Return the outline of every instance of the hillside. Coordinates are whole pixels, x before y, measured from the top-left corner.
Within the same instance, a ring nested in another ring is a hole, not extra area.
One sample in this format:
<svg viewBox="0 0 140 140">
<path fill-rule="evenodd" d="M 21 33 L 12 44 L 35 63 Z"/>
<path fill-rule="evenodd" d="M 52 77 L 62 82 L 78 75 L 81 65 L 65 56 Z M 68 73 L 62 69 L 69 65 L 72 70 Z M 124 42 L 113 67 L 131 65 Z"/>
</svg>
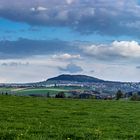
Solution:
<svg viewBox="0 0 140 140">
<path fill-rule="evenodd" d="M 62 74 L 64 75 L 60 75 L 56 77 L 48 79 L 47 81 L 49 82 L 52 81 L 65 81 L 80 82 L 105 82 L 103 80 L 89 76 L 83 75 L 70 75 Z"/>
</svg>

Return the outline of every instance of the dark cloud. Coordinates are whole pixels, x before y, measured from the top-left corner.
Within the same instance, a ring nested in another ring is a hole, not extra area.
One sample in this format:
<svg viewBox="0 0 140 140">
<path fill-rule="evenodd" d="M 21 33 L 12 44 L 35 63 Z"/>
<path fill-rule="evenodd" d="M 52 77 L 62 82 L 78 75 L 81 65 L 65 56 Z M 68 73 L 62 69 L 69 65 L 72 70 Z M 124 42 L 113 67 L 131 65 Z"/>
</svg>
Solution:
<svg viewBox="0 0 140 140">
<path fill-rule="evenodd" d="M 22 62 L 5 62 L 0 65 L 5 67 L 10 66 L 10 67 L 13 66 L 11 67 L 24 66 L 28 66 L 29 64 L 29 62 L 24 63 Z"/>
<path fill-rule="evenodd" d="M 97 33 L 101 34 L 110 35 L 130 35 L 139 36 L 140 34 L 140 27 L 139 29 L 140 21 L 140 7 L 137 0 L 118 0 L 120 1 L 112 0 L 60 0 L 62 1 L 54 0 L 31 0 L 27 2 L 28 1 L 22 0 L 1 0 L 0 3 L 0 16 L 11 20 L 21 22 L 25 22 L 31 25 L 55 26 L 64 27 L 68 27 L 83 34 Z"/>
<path fill-rule="evenodd" d="M 93 70 L 91 70 L 90 73 L 95 73 L 95 71 Z"/>
<path fill-rule="evenodd" d="M 89 59 L 101 61 L 110 62 L 116 61 L 115 62 L 125 61 L 138 62 L 140 57 L 140 46 L 138 42 L 134 41 L 113 41 L 112 43 L 108 44 L 96 44 L 89 42 L 82 42 L 78 41 L 72 42 L 57 40 L 58 39 L 52 40 L 34 40 L 21 38 L 15 41 L 7 41 L 9 40 L 0 41 L 0 59 L 20 58 L 24 58 L 31 57 L 37 55 L 43 55 L 47 56 L 51 55 L 51 59 L 68 60 Z"/>
<path fill-rule="evenodd" d="M 66 68 L 59 67 L 60 72 L 61 71 L 73 73 L 82 72 L 83 70 L 81 67 L 73 63 L 71 63 L 67 65 Z"/>
<path fill-rule="evenodd" d="M 10 41 L 6 40 L 4 41 L 0 41 L 0 59 L 17 58 L 27 57 L 35 55 L 50 55 L 60 53 L 68 53 L 66 52 L 73 53 L 78 52 L 78 47 L 73 44 L 72 44 L 68 42 L 57 40 L 33 40 L 20 38 L 19 40 L 15 41 Z"/>
<path fill-rule="evenodd" d="M 136 69 L 140 69 L 140 66 L 136 66 Z"/>
</svg>

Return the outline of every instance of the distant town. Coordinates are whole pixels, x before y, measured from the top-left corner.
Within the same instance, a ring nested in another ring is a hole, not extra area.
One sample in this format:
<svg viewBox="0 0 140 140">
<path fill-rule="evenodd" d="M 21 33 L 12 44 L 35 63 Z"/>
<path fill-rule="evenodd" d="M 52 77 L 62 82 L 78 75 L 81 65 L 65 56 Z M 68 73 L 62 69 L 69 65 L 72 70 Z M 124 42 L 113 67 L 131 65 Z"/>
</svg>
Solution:
<svg viewBox="0 0 140 140">
<path fill-rule="evenodd" d="M 119 91 L 121 91 L 123 95 L 124 98 L 128 98 L 132 96 L 135 93 L 140 94 L 140 83 L 128 82 L 120 82 L 106 81 L 92 77 L 87 76 L 83 75 L 60 75 L 60 76 L 53 78 L 49 79 L 45 81 L 35 83 L 19 84 L 0 84 L 0 87 L 5 90 L 1 90 L 0 92 L 1 94 L 20 95 L 39 96 L 43 96 L 43 97 L 47 96 L 54 97 L 57 95 L 55 94 L 53 94 L 49 91 L 56 91 L 52 93 L 59 93 L 59 89 L 61 93 L 62 92 L 66 93 L 67 97 L 70 98 L 87 98 L 106 99 L 112 99 L 116 98 L 116 93 Z M 27 90 L 28 92 L 28 94 L 18 94 L 18 92 L 24 93 L 22 92 Z M 30 93 L 29 90 L 33 90 L 32 89 L 34 90 Z M 8 88 L 13 90 L 7 90 Z M 36 90 L 40 90 L 37 92 L 36 94 Z M 44 92 L 41 91 L 44 90 Z"/>
</svg>

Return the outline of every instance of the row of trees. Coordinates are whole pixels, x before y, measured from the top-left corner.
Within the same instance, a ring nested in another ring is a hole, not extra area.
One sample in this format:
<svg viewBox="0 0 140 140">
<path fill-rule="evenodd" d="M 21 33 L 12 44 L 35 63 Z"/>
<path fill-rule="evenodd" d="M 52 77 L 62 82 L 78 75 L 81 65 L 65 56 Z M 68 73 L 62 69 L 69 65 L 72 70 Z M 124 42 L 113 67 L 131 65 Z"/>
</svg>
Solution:
<svg viewBox="0 0 140 140">
<path fill-rule="evenodd" d="M 60 92 L 54 96 L 56 97 L 54 98 L 65 98 L 66 97 L 64 92 Z"/>
<path fill-rule="evenodd" d="M 130 100 L 135 101 L 140 101 L 140 95 L 137 93 L 133 93 L 131 97 L 130 96 Z M 118 99 L 124 98 L 124 93 L 120 90 L 118 90 L 116 94 L 116 100 L 120 100 Z"/>
<path fill-rule="evenodd" d="M 125 98 L 125 94 L 120 90 L 118 90 L 116 94 L 115 99 L 118 100 L 122 98 Z M 135 101 L 140 101 L 140 95 L 136 94 L 138 93 L 133 93 L 131 97 L 130 96 L 130 100 Z M 66 97 L 64 92 L 60 92 L 54 96 L 56 97 L 54 98 L 65 98 Z"/>
<path fill-rule="evenodd" d="M 56 97 L 54 98 L 65 98 L 66 97 L 64 92 L 60 92 L 54 96 Z M 51 97 L 49 92 L 48 92 L 46 97 L 50 98 Z"/>
</svg>

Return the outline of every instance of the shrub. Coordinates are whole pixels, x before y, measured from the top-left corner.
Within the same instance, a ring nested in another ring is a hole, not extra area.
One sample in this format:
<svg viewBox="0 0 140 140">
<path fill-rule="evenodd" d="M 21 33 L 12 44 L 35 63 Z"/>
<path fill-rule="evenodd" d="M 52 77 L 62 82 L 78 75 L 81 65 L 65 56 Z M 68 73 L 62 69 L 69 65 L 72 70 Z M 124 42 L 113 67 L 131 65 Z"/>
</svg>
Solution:
<svg viewBox="0 0 140 140">
<path fill-rule="evenodd" d="M 140 101 L 140 96 L 136 93 L 134 93 L 130 99 L 132 101 Z"/>
<path fill-rule="evenodd" d="M 58 92 L 60 93 L 56 94 L 55 98 L 65 98 L 65 96 L 64 92 Z"/>
<path fill-rule="evenodd" d="M 118 90 L 116 94 L 116 100 L 118 100 L 123 97 L 123 94 L 121 90 Z"/>
</svg>

